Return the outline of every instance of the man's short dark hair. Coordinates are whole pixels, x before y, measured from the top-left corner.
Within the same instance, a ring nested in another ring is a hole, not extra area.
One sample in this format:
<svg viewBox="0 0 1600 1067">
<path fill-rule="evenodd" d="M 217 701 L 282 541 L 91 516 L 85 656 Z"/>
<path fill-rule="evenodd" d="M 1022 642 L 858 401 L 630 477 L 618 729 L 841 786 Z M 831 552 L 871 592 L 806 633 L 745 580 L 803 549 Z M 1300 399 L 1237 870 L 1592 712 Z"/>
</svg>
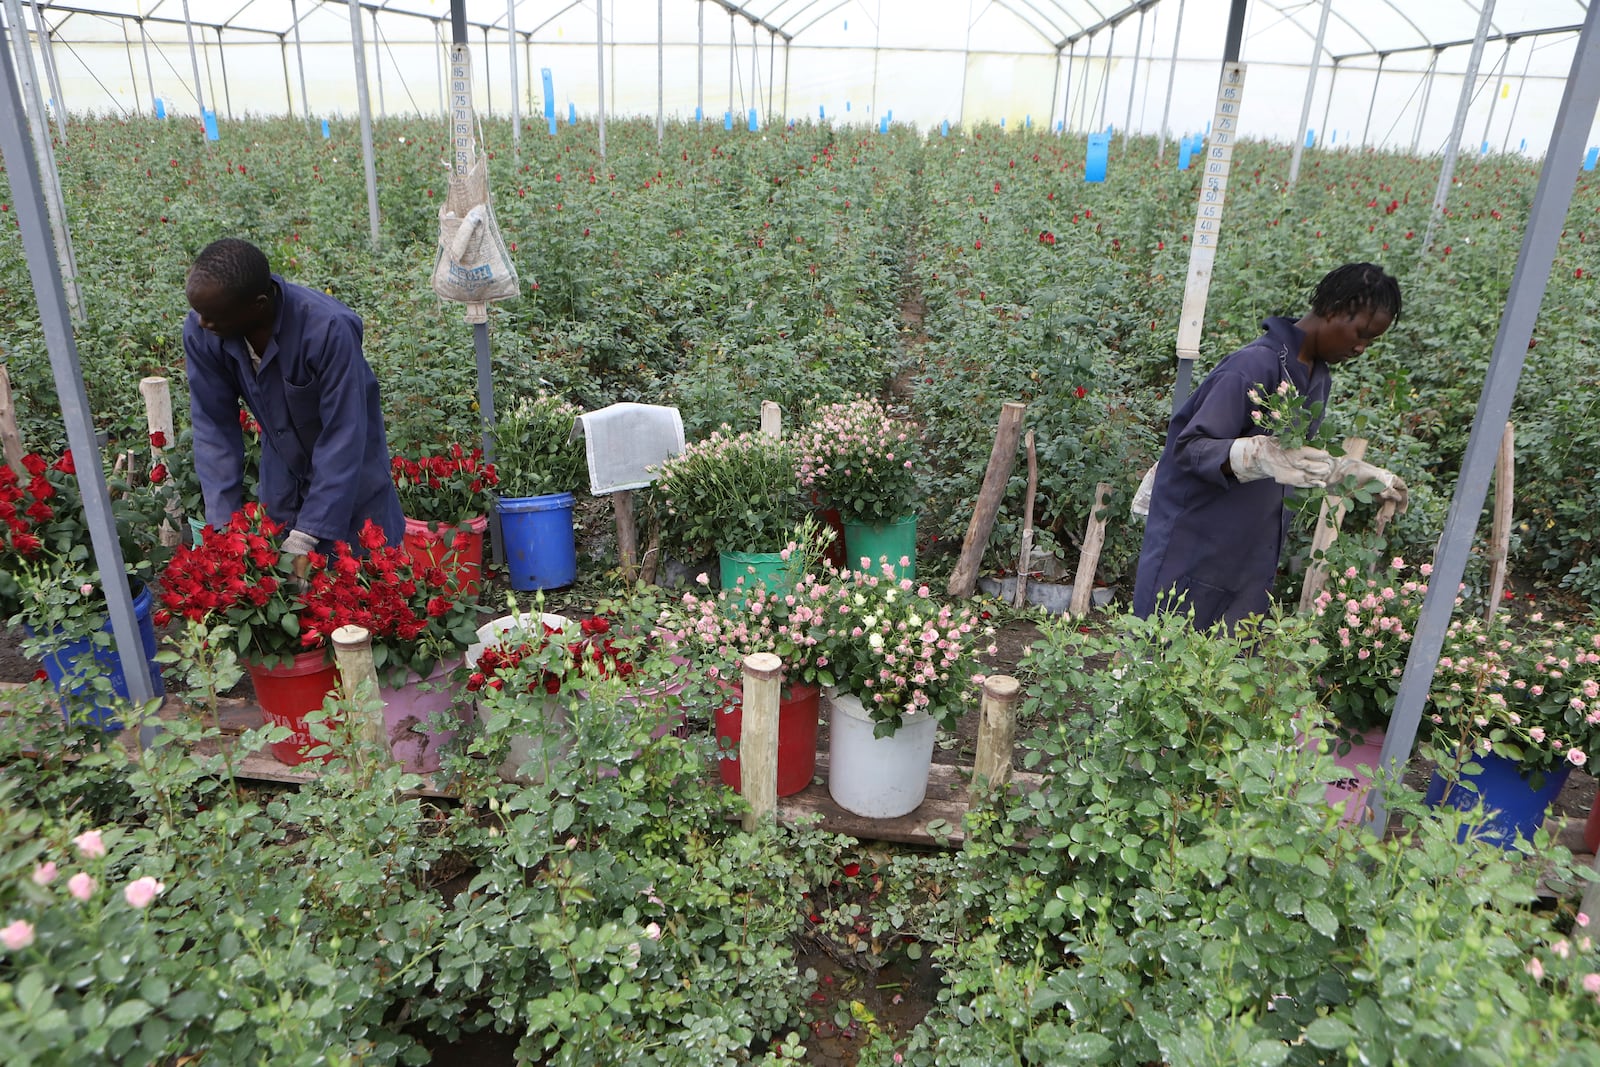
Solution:
<svg viewBox="0 0 1600 1067">
<path fill-rule="evenodd" d="M 189 272 L 190 283 L 201 280 L 212 283 L 236 300 L 247 301 L 259 295 L 270 294 L 272 287 L 270 266 L 266 255 L 254 244 L 238 238 L 224 238 L 209 244 L 197 256 Z"/>
<path fill-rule="evenodd" d="M 1317 286 L 1311 301 L 1312 312 L 1324 318 L 1365 310 L 1389 312 L 1393 324 L 1401 319 L 1402 299 L 1397 279 L 1375 264 L 1362 262 L 1343 265 L 1328 273 Z"/>
</svg>

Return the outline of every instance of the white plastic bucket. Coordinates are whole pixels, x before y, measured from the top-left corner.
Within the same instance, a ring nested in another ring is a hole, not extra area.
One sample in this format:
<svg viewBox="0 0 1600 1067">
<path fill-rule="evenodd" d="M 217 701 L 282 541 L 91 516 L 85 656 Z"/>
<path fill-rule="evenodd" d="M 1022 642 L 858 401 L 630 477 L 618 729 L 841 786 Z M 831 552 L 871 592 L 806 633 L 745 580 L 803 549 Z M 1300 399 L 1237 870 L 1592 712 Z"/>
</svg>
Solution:
<svg viewBox="0 0 1600 1067">
<path fill-rule="evenodd" d="M 497 771 L 504 781 L 528 784 L 542 782 L 544 762 L 562 758 L 567 751 L 566 706 L 557 698 L 546 698 L 542 706 L 545 723 L 544 732 L 555 741 L 548 753 L 544 752 L 537 728 L 513 734 L 509 740 L 509 753 Z M 537 616 L 530 612 L 502 616 L 480 626 L 477 631 L 478 640 L 466 650 L 467 665 L 475 669 L 482 652 L 519 630 L 524 632 L 530 642 L 537 642 L 544 635 L 540 624 L 559 630 L 564 629 L 570 621 L 563 616 L 547 613 Z M 534 707 L 532 695 L 523 706 Z M 526 766 L 530 773 L 522 773 Z"/>
<path fill-rule="evenodd" d="M 874 724 L 856 695 L 830 692 L 829 759 L 828 789 L 834 801 L 847 811 L 867 818 L 892 818 L 905 815 L 919 807 L 925 799 L 937 730 L 937 720 L 928 714 L 908 715 L 890 738 L 874 737 Z"/>
</svg>

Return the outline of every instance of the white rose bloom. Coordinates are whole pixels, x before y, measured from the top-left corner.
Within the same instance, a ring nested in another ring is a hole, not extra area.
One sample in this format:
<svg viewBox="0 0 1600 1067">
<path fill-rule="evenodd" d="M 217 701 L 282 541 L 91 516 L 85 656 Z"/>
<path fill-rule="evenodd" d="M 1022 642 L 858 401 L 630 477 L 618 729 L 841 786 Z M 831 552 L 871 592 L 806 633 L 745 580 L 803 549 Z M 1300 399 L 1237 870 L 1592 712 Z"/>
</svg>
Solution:
<svg viewBox="0 0 1600 1067">
<path fill-rule="evenodd" d="M 875 650 L 882 648 L 884 642 L 881 634 L 875 632 L 869 635 L 868 640 L 869 646 Z"/>
</svg>

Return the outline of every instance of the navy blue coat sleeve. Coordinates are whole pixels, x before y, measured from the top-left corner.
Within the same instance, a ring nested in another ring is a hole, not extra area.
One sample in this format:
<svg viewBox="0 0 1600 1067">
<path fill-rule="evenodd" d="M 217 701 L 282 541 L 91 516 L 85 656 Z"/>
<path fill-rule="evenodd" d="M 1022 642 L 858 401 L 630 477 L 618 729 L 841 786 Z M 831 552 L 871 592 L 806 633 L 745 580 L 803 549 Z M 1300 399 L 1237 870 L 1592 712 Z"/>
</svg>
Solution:
<svg viewBox="0 0 1600 1067">
<path fill-rule="evenodd" d="M 194 452 L 193 462 L 201 483 L 206 522 L 220 529 L 244 503 L 243 481 L 244 451 L 239 415 L 240 393 L 232 362 L 215 339 L 204 333 L 191 315 L 183 330 Z"/>
<path fill-rule="evenodd" d="M 293 526 L 326 541 L 349 538 L 355 506 L 363 500 L 362 465 L 369 450 L 369 438 L 381 431 L 368 423 L 369 402 L 375 399 L 377 383 L 361 352 L 362 328 L 352 315 L 326 319 L 326 328 L 314 350 L 307 352 L 307 361 L 312 372 L 312 385 L 304 390 L 286 384 L 286 397 L 292 409 L 314 404 L 320 428 L 311 451 L 312 465 L 307 493 Z M 300 424 L 310 421 L 297 412 L 293 417 Z"/>
</svg>

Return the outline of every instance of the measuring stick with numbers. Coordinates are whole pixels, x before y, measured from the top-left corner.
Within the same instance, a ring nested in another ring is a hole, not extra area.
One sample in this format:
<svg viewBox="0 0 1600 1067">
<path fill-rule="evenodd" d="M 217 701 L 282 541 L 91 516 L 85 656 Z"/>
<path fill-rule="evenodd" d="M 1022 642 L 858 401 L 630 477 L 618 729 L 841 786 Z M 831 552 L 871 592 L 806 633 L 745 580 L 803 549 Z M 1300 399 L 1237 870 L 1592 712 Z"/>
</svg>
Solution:
<svg viewBox="0 0 1600 1067">
<path fill-rule="evenodd" d="M 475 158 L 475 129 L 472 99 L 472 85 L 470 57 L 467 44 L 453 44 L 450 50 L 450 82 L 452 161 L 454 173 L 460 178 L 466 177 Z"/>
<path fill-rule="evenodd" d="M 1178 372 L 1173 401 L 1174 412 L 1189 395 L 1194 362 L 1198 357 L 1201 334 L 1220 232 L 1226 191 L 1236 139 L 1245 78 L 1245 64 L 1234 62 L 1224 66 L 1210 138 L 1204 148 L 1202 174 L 1195 225 L 1190 241 L 1191 249 L 1177 340 Z"/>
</svg>

